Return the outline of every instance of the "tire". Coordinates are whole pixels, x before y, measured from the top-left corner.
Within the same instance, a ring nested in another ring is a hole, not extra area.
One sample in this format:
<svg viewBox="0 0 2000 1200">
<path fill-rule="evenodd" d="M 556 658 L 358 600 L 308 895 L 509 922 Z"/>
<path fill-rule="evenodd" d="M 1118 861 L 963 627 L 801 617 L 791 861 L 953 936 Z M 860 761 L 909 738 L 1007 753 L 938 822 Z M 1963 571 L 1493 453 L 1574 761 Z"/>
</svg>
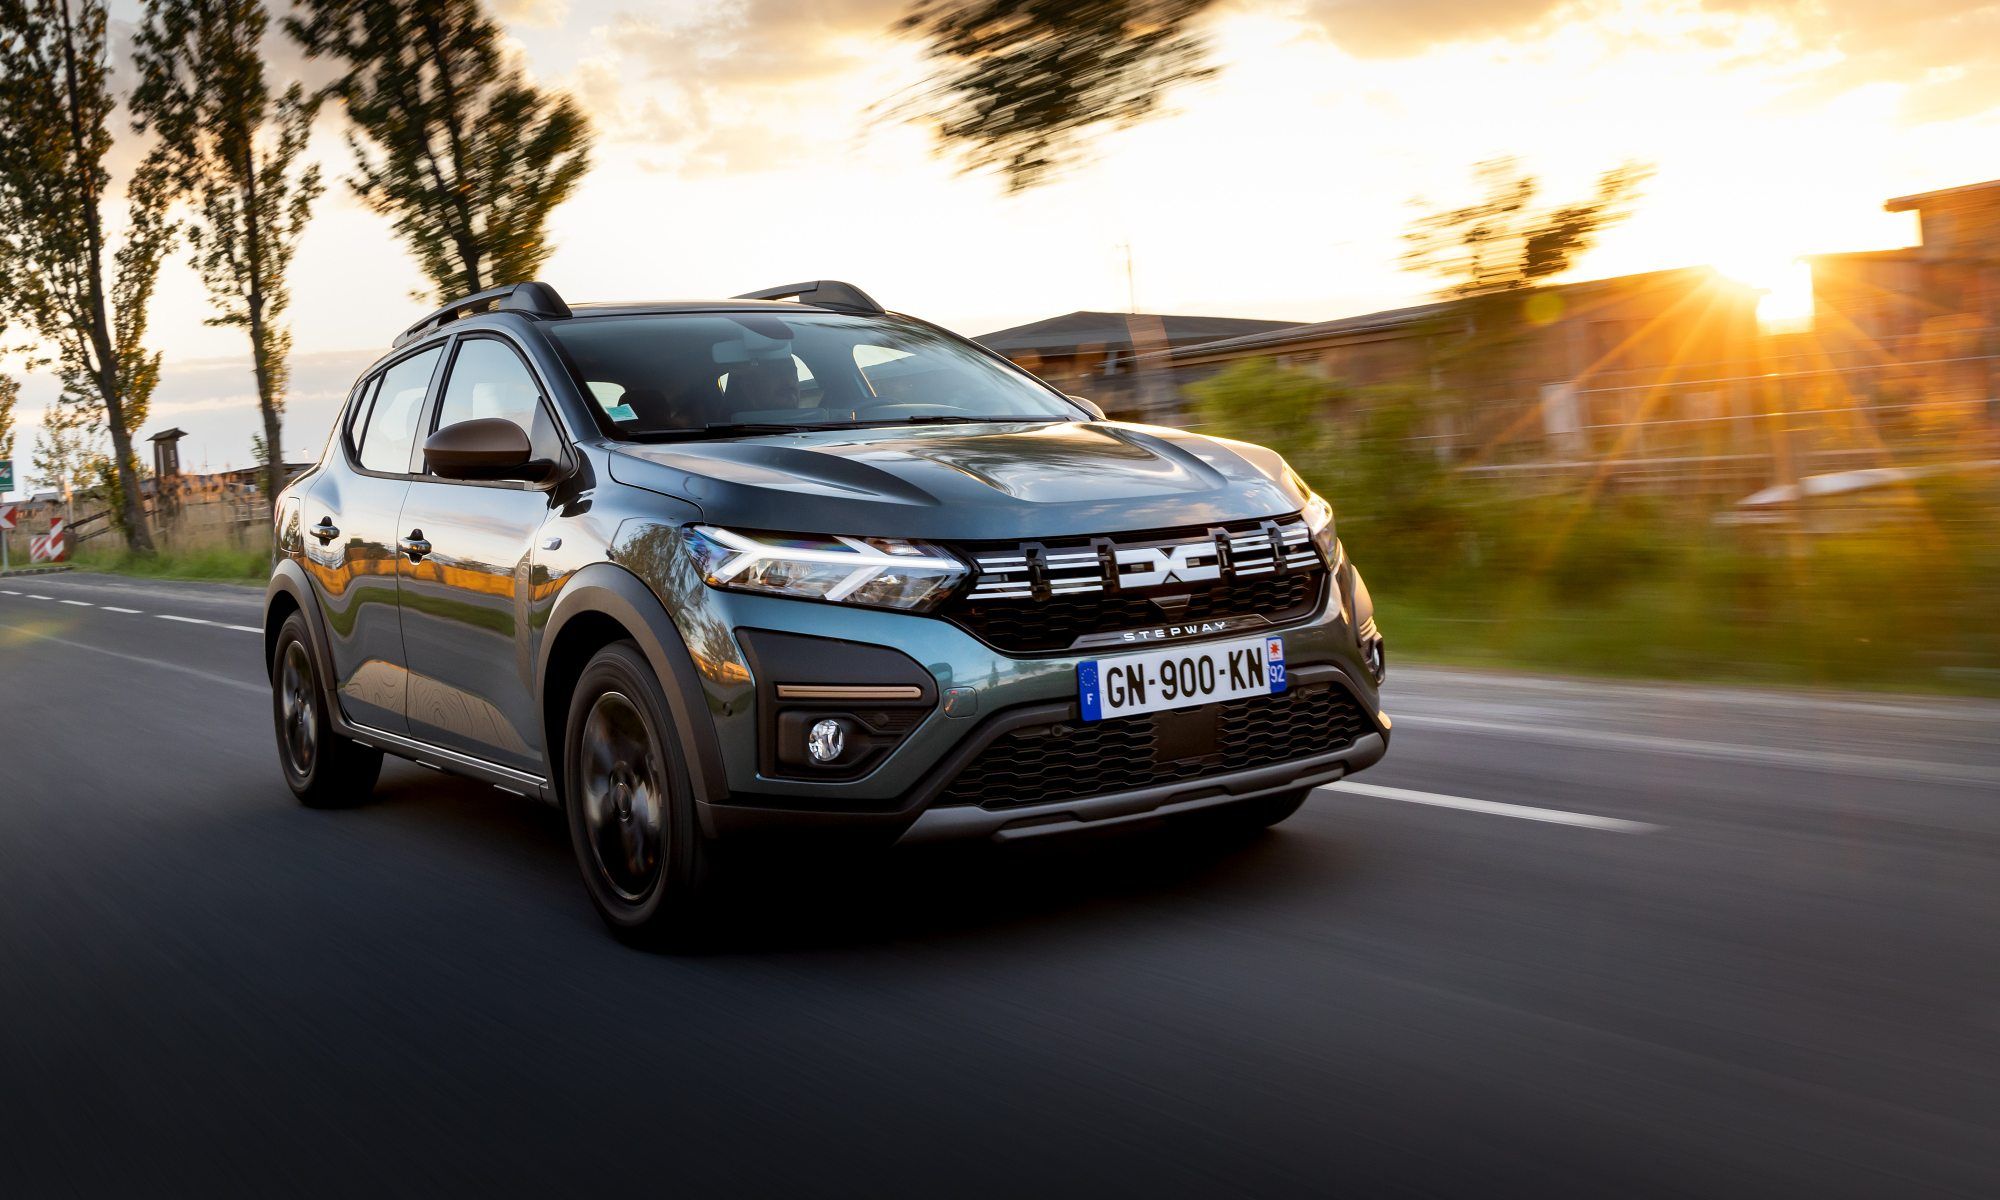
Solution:
<svg viewBox="0 0 2000 1200">
<path fill-rule="evenodd" d="M 281 766 L 288 786 L 300 802 L 312 808 L 341 808 L 361 803 L 372 793 L 381 768 L 383 753 L 337 733 L 329 717 L 326 697 L 311 650 L 304 615 L 294 611 L 282 625 L 269 663 L 273 697 L 273 716 Z"/>
<path fill-rule="evenodd" d="M 660 948 L 690 948 L 700 941 L 705 927 L 702 900 L 711 885 L 713 854 L 697 820 L 691 776 L 661 686 L 643 655 L 633 643 L 624 640 L 603 648 L 585 666 L 572 693 L 564 736 L 562 795 L 576 860 L 593 905 L 613 934 L 630 943 Z"/>
</svg>

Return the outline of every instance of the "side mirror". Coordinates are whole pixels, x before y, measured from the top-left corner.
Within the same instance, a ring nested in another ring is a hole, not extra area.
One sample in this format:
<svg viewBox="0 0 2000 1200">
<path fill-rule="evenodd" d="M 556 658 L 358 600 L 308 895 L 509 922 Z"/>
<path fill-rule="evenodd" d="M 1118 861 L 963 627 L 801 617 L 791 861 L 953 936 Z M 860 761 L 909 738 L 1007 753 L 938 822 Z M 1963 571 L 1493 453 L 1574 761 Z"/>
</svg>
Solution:
<svg viewBox="0 0 2000 1200">
<path fill-rule="evenodd" d="M 1085 397 L 1074 395 L 1068 395 L 1067 399 L 1080 406 L 1090 413 L 1095 420 L 1108 420 L 1108 415 L 1097 403 Z"/>
<path fill-rule="evenodd" d="M 539 483 L 549 476 L 554 464 L 532 458 L 532 447 L 527 434 L 514 422 L 499 418 L 477 418 L 452 424 L 429 436 L 423 447 L 428 470 L 444 479 L 476 481 L 513 480 Z"/>
</svg>

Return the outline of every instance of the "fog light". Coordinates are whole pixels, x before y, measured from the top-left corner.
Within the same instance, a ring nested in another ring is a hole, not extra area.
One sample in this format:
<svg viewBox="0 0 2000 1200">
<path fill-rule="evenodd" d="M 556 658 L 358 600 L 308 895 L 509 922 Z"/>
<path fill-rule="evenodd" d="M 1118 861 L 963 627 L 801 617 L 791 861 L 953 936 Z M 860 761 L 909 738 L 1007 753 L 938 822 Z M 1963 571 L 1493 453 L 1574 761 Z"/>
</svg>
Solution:
<svg viewBox="0 0 2000 1200">
<path fill-rule="evenodd" d="M 1364 651 L 1366 665 L 1374 682 L 1380 685 L 1386 678 L 1386 652 L 1384 640 L 1378 635 L 1368 643 Z"/>
<path fill-rule="evenodd" d="M 829 764 L 838 760 L 843 752 L 845 741 L 845 726 L 841 721 L 834 719 L 823 719 L 811 726 L 808 734 L 807 749 L 814 762 L 821 764 Z"/>
</svg>

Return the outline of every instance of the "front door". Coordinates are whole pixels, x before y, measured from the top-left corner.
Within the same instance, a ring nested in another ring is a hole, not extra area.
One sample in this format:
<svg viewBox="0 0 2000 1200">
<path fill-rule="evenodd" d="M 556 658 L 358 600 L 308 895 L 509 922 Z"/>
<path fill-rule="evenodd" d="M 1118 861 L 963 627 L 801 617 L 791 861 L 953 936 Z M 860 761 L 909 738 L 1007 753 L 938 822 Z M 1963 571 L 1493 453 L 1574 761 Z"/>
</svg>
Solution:
<svg viewBox="0 0 2000 1200">
<path fill-rule="evenodd" d="M 550 516 L 550 492 L 517 483 L 469 483 L 418 474 L 404 501 L 400 532 L 409 544 L 429 547 L 420 555 L 405 554 L 400 565 L 403 639 L 410 668 L 407 710 L 412 736 L 494 763 L 540 776 L 543 772 L 541 724 L 535 702 L 533 640 L 530 625 L 538 532 Z M 508 342 L 493 336 L 460 337 L 429 432 L 475 417 L 512 419 L 527 432 L 538 457 L 560 462 L 563 445 L 532 373 Z"/>
<path fill-rule="evenodd" d="M 406 667 L 398 603 L 399 514 L 406 497 L 419 420 L 442 347 L 434 347 L 405 358 L 365 381 L 338 436 L 336 466 L 317 481 L 304 503 L 306 561 L 324 613 L 332 671 L 342 710 L 351 721 L 391 733 L 406 733 Z"/>
</svg>

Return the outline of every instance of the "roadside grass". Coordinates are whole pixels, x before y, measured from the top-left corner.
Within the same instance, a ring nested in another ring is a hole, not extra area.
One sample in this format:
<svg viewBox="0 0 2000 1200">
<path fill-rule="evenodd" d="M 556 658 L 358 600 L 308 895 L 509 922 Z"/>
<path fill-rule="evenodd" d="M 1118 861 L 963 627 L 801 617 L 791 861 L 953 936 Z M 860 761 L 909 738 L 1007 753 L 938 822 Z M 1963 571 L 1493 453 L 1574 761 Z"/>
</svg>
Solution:
<svg viewBox="0 0 2000 1200">
<path fill-rule="evenodd" d="M 77 555 L 74 564 L 79 570 L 114 573 L 154 579 L 262 584 L 270 575 L 271 559 L 269 548 L 253 546 L 245 547 L 217 544 L 183 549 L 168 549 L 149 555 L 136 555 L 123 548 L 87 548 Z"/>
<path fill-rule="evenodd" d="M 1971 649 L 1982 635 L 1962 631 L 1911 643 L 1866 623 L 1800 622 L 1795 614 L 1782 621 L 1743 620 L 1740 615 L 1709 619 L 1698 596 L 1638 592 L 1588 606 L 1568 605 L 1550 596 L 1498 612 L 1472 598 L 1400 593 L 1372 581 L 1380 626 L 1389 640 L 1392 677 L 1397 663 L 1625 679 L 1748 686 L 2000 696 L 2000 668 L 1991 649 L 1982 655 Z"/>
</svg>

